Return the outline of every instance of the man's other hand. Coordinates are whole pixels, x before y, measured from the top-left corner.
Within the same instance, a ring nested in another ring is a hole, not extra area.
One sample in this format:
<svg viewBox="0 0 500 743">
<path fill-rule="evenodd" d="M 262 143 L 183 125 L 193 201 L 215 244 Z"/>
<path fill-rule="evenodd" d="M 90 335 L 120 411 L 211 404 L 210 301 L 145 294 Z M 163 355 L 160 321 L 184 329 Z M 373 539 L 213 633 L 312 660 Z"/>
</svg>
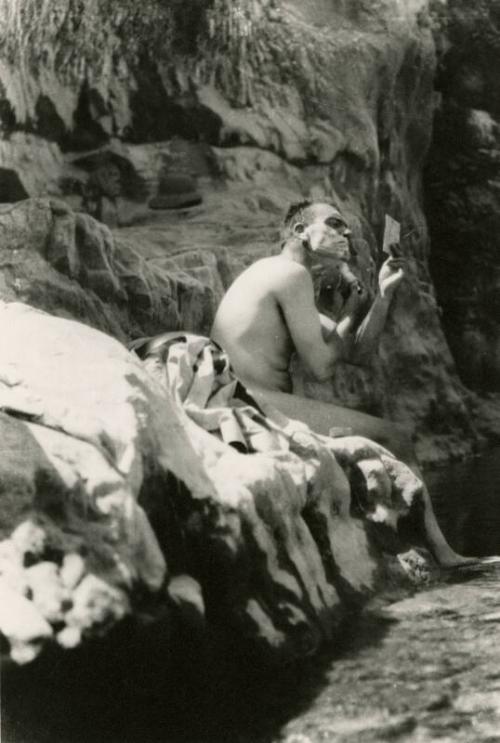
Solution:
<svg viewBox="0 0 500 743">
<path fill-rule="evenodd" d="M 368 298 L 368 293 L 364 285 L 357 279 L 346 284 L 346 291 L 342 293 L 344 298 L 344 302 L 341 311 L 341 317 L 347 317 L 349 316 L 356 319 L 360 311 L 364 309 Z"/>
<path fill-rule="evenodd" d="M 401 249 L 399 244 L 394 244 L 389 247 L 390 255 L 383 263 L 380 270 L 378 279 L 380 295 L 387 298 L 391 298 L 404 277 L 404 269 L 406 261 L 401 254 Z"/>
</svg>

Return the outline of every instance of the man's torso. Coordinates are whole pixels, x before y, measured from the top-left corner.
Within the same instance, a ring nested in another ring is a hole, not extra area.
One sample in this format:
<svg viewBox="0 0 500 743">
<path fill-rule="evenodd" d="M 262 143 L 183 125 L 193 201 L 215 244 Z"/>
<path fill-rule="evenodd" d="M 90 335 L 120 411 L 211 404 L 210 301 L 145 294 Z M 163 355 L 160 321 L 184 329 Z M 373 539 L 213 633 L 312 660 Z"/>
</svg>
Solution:
<svg viewBox="0 0 500 743">
<path fill-rule="evenodd" d="M 243 272 L 230 287 L 220 304 L 211 333 L 213 339 L 220 344 L 228 354 L 236 374 L 248 385 L 284 391 L 291 391 L 291 380 L 288 370 L 293 346 L 277 296 L 277 288 L 288 268 L 288 261 L 280 256 L 275 256 L 258 261 Z"/>
</svg>

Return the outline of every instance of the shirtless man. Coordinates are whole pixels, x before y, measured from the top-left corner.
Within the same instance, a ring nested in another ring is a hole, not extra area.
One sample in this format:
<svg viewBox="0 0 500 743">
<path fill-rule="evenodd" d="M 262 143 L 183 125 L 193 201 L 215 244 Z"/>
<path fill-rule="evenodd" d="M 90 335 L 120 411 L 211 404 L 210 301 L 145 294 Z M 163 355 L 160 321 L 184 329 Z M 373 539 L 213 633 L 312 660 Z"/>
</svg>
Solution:
<svg viewBox="0 0 500 743">
<path fill-rule="evenodd" d="M 349 254 L 349 229 L 340 212 L 329 203 L 300 202 L 291 206 L 285 219 L 281 253 L 258 261 L 245 270 L 229 288 L 218 309 L 211 335 L 226 351 L 236 374 L 251 391 L 256 400 L 269 403 L 290 418 L 298 419 L 320 434 L 329 435 L 331 427 L 350 428 L 353 433 L 373 440 L 383 445 L 421 477 L 408 430 L 403 426 L 340 406 L 294 395 L 289 368 L 292 353 L 296 351 L 304 365 L 320 381 L 332 377 L 337 361 L 344 359 L 356 363 L 365 362 L 376 348 L 383 329 L 392 298 L 404 275 L 404 262 L 396 250 L 383 264 L 378 275 L 378 292 L 365 318 L 359 323 L 359 312 L 366 300 L 365 289 L 345 267 Z M 338 284 L 343 281 L 347 293 L 338 322 L 320 314 L 316 308 L 312 273 L 327 268 Z M 429 495 L 424 491 L 424 525 L 428 546 L 441 566 L 453 567 L 472 561 L 459 555 L 448 545 L 435 518 Z"/>
</svg>

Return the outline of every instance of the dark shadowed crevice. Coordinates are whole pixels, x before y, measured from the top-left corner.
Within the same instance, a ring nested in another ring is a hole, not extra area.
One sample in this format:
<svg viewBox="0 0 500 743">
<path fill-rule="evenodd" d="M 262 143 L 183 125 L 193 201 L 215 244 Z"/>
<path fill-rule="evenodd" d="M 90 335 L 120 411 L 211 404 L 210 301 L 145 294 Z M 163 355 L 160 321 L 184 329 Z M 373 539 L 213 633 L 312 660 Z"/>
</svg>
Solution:
<svg viewBox="0 0 500 743">
<path fill-rule="evenodd" d="M 125 139 L 134 143 L 161 141 L 177 136 L 196 141 L 203 140 L 210 144 L 218 144 L 222 123 L 219 117 L 211 111 L 198 103 L 196 99 L 185 94 L 179 96 L 178 100 L 168 95 L 163 81 L 158 71 L 156 64 L 144 57 L 136 72 L 137 89 L 131 96 L 132 122 Z"/>
<path fill-rule="evenodd" d="M 29 196 L 18 175 L 14 170 L 0 167 L 0 203 L 11 203 L 27 199 Z"/>
<path fill-rule="evenodd" d="M 2 136 L 8 135 L 16 129 L 17 123 L 15 112 L 11 104 L 6 97 L 4 88 L 0 82 L 0 131 L 2 131 Z"/>
<path fill-rule="evenodd" d="M 102 127 L 98 120 L 100 116 L 105 116 L 108 111 L 99 93 L 90 87 L 85 81 L 79 93 L 78 103 L 73 116 L 73 129 L 58 140 L 63 151 L 83 151 L 98 148 L 109 141 L 109 135 Z"/>
<path fill-rule="evenodd" d="M 42 94 L 38 98 L 35 107 L 35 130 L 38 135 L 50 141 L 58 142 L 64 139 L 67 133 L 66 127 L 53 102 L 48 96 Z"/>
<path fill-rule="evenodd" d="M 425 205 L 431 240 L 430 268 L 442 313 L 442 324 L 462 381 L 479 392 L 500 390 L 500 95 L 498 85 L 500 69 L 500 2 L 480 2 L 472 8 L 465 0 L 452 0 L 446 26 L 441 25 L 440 34 L 446 34 L 448 48 L 441 58 L 436 83 L 441 100 L 435 114 L 433 139 L 424 175 Z"/>
<path fill-rule="evenodd" d="M 174 47 L 177 52 L 187 54 L 195 54 L 197 50 L 198 37 L 206 21 L 207 10 L 213 5 L 213 0 L 167 0 L 170 6 L 174 17 L 176 32 L 174 39 Z"/>
</svg>

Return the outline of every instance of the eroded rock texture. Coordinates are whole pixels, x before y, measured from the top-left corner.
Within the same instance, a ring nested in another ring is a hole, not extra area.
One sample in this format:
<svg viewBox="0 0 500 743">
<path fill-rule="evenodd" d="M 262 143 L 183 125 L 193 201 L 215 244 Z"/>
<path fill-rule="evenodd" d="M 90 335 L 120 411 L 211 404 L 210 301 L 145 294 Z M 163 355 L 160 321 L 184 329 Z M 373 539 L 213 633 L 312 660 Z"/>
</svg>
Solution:
<svg viewBox="0 0 500 743">
<path fill-rule="evenodd" d="M 0 554 L 0 627 L 14 661 L 25 664 L 52 642 L 68 649 L 107 631 L 126 617 L 181 612 L 196 636 L 207 620 L 222 635 L 233 631 L 265 660 L 282 662 L 309 655 L 332 636 L 341 619 L 381 590 L 394 585 L 409 586 L 406 574 L 393 554 L 407 547 L 398 527 L 399 519 L 420 519 L 421 483 L 386 451 L 354 436 L 324 444 L 300 424 L 285 448 L 240 453 L 194 423 L 164 385 L 158 382 L 119 341 L 73 320 L 58 318 L 17 302 L 0 303 L 2 346 L 0 365 L 0 427 L 3 447 L 0 468 L 1 529 Z M 339 463 L 350 478 L 343 478 Z"/>
<path fill-rule="evenodd" d="M 182 626 L 192 642 L 207 624 L 235 635 L 269 661 L 289 660 L 308 655 L 333 634 L 342 616 L 402 574 L 389 552 L 401 547 L 395 524 L 412 506 L 412 498 L 393 501 L 386 468 L 368 449 L 364 457 L 301 440 L 288 459 L 263 454 L 241 455 L 197 428 L 119 341 L 178 328 L 207 334 L 222 290 L 247 263 L 278 248 L 278 223 L 289 201 L 304 197 L 336 200 L 353 224 L 354 267 L 373 292 L 385 212 L 401 220 L 409 275 L 397 298 L 379 355 L 371 370 L 341 368 L 332 383 L 318 386 L 297 369 L 296 387 L 323 400 L 337 399 L 370 412 L 416 424 L 421 454 L 428 459 L 469 453 L 477 440 L 479 413 L 487 436 L 499 425 L 492 396 L 490 420 L 460 382 L 444 335 L 428 263 L 429 241 L 422 206 L 422 168 L 429 150 L 435 96 L 435 21 L 425 2 L 364 2 L 276 0 L 163 2 L 159 0 L 79 3 L 68 0 L 0 0 L 0 267 L 1 318 L 0 393 L 1 464 L 0 626 L 16 662 L 30 661 L 46 646 L 74 647 L 130 617 L 165 616 L 165 645 L 176 643 L 172 628 Z M 494 30 L 483 50 L 448 96 L 448 57 L 443 57 L 443 99 L 432 158 L 446 187 L 431 177 L 436 216 L 449 188 L 448 164 L 435 152 L 448 142 L 455 104 L 460 110 L 456 123 L 477 149 L 452 172 L 478 167 L 479 190 L 459 197 L 487 218 L 480 270 L 484 298 L 473 304 L 478 320 L 466 344 L 456 342 L 450 311 L 454 306 L 436 260 L 433 267 L 445 311 L 445 327 L 464 382 L 493 390 L 497 334 L 485 311 L 496 303 L 493 275 L 486 272 L 495 220 L 496 109 L 485 105 L 492 83 L 486 69 L 494 47 Z M 457 46 L 469 22 L 455 2 L 448 35 Z M 357 479 L 350 494 L 337 485 L 334 454 Z M 452 262 L 445 275 L 462 291 L 464 252 L 460 246 L 458 274 Z M 470 24 L 494 20 L 494 5 L 480 5 Z M 386 486 L 387 502 L 378 510 L 371 487 Z M 450 234 L 447 219 L 443 237 L 432 220 L 442 257 Z M 321 309 L 331 310 L 329 294 L 320 286 Z"/>
<path fill-rule="evenodd" d="M 436 85 L 440 93 L 439 105 L 436 113 L 434 137 L 426 174 L 428 215 L 433 245 L 431 269 L 443 311 L 443 325 L 461 377 L 469 387 L 482 391 L 498 391 L 500 387 L 500 276 L 499 244 L 500 224 L 500 130 L 499 126 L 500 102 L 498 75 L 500 68 L 500 4 L 496 2 L 480 2 L 473 5 L 459 0 L 450 0 L 445 12 L 435 13 L 442 44 Z"/>
<path fill-rule="evenodd" d="M 180 265 L 197 280 L 217 280 L 211 266 L 216 262 L 224 282 L 244 263 L 277 248 L 277 223 L 290 200 L 306 196 L 336 199 L 354 225 L 355 268 L 373 290 L 385 211 L 402 221 L 409 276 L 398 296 L 378 359 L 370 371 L 340 368 L 333 383 L 318 386 L 298 373 L 299 386 L 307 393 L 324 399 L 340 398 L 348 405 L 416 424 L 421 456 L 427 459 L 469 453 L 478 437 L 471 400 L 455 373 L 454 361 L 444 336 L 428 265 L 429 241 L 422 206 L 421 171 L 428 151 L 434 106 L 435 44 L 431 31 L 432 20 L 426 2 L 296 2 L 292 0 L 269 0 L 168 3 L 150 0 L 139 8 L 132 2 L 121 2 L 117 8 L 102 1 L 78 7 L 64 0 L 22 3 L 4 0 L 2 7 L 1 116 L 4 139 L 0 144 L 6 196 L 11 201 L 23 195 L 56 195 L 114 227 L 141 252 L 161 254 L 168 266 Z M 189 314 L 190 328 L 206 332 L 212 299 L 207 299 L 202 312 Z M 178 218 L 160 207 L 198 202 L 189 217 Z M 217 250 L 221 245 L 231 249 L 230 266 Z M 323 292 L 322 305 L 327 312 L 330 300 Z M 147 313 L 152 309 L 139 287 Z M 141 227 L 119 227 L 142 221 Z"/>
<path fill-rule="evenodd" d="M 224 287 L 215 254 L 186 249 L 180 257 L 172 259 L 157 255 L 145 234 L 144 247 L 132 237 L 113 235 L 107 226 L 82 213 L 75 213 L 61 200 L 39 198 L 0 206 L 0 221 L 2 228 L 0 283 L 2 298 L 7 301 L 18 300 L 55 314 L 82 320 L 123 340 L 162 331 L 179 329 L 208 331 Z M 224 261 L 224 251 L 220 250 L 220 260 Z"/>
</svg>

